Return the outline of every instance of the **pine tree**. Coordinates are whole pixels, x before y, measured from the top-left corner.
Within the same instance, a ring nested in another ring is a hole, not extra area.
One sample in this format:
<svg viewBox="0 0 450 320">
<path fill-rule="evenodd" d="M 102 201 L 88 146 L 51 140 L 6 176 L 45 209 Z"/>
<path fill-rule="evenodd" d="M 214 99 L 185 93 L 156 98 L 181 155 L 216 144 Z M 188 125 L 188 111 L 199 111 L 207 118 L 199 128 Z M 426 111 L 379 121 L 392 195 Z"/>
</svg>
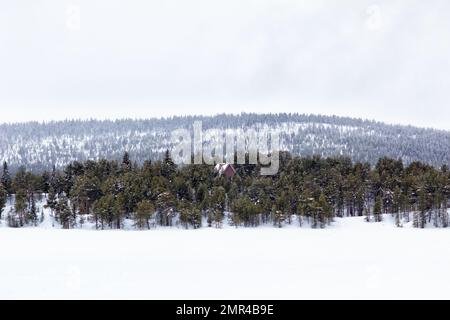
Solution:
<svg viewBox="0 0 450 320">
<path fill-rule="evenodd" d="M 102 230 L 104 229 L 106 224 L 111 228 L 113 227 L 115 203 L 113 195 L 109 194 L 100 198 L 100 199 L 94 202 L 93 207 L 93 211 L 96 227 L 97 230 L 99 227 L 99 223 Z"/>
<path fill-rule="evenodd" d="M 365 203 L 365 194 L 364 189 L 363 187 L 359 187 L 356 193 L 355 198 L 355 203 L 357 214 L 358 216 L 362 216 L 364 215 Z"/>
<path fill-rule="evenodd" d="M 271 210 L 271 214 L 274 226 L 280 228 L 284 227 L 283 226 L 283 223 L 285 219 L 284 216 L 283 211 L 279 210 L 278 210 L 276 205 L 273 205 Z M 300 227 L 301 225 L 301 219 L 300 221 Z"/>
<path fill-rule="evenodd" d="M 156 200 L 157 213 L 160 226 L 172 226 L 172 220 L 174 216 L 175 200 L 174 196 L 169 192 L 166 192 L 159 194 Z"/>
<path fill-rule="evenodd" d="M 370 222 L 371 218 L 370 206 L 368 205 L 366 205 L 364 209 L 364 213 L 366 222 Z"/>
<path fill-rule="evenodd" d="M 61 223 L 63 229 L 70 229 L 74 224 L 73 215 L 69 205 L 67 197 L 63 195 L 58 199 L 55 211 L 60 223 Z"/>
<path fill-rule="evenodd" d="M 382 199 L 379 195 L 376 199 L 374 207 L 374 216 L 375 222 L 381 222 L 382 220 L 382 211 L 383 213 Z"/>
<path fill-rule="evenodd" d="M 46 194 L 49 193 L 50 185 L 50 175 L 48 171 L 44 171 L 44 173 L 42 175 L 42 192 Z"/>
<path fill-rule="evenodd" d="M 215 226 L 216 228 L 220 228 L 222 227 L 223 217 L 223 212 L 216 208 L 215 211 L 214 216 L 214 220 Z"/>
<path fill-rule="evenodd" d="M 116 207 L 116 202 L 113 195 L 109 194 L 108 194 L 104 196 L 98 201 L 102 202 L 101 220 L 102 222 L 106 222 L 108 226 L 112 229 L 115 221 L 119 220 L 119 227 L 120 229 L 120 225 L 122 214 L 120 207 Z M 118 209 L 117 211 L 115 210 Z"/>
<path fill-rule="evenodd" d="M 153 204 L 149 201 L 148 200 L 144 200 L 138 203 L 136 211 L 134 215 L 134 226 L 139 229 L 141 229 L 145 228 L 150 229 L 150 220 L 153 216 L 155 212 L 155 208 Z"/>
<path fill-rule="evenodd" d="M 176 171 L 176 166 L 171 157 L 170 152 L 169 150 L 166 150 L 162 166 L 162 171 L 161 173 L 163 177 L 164 177 L 170 181 L 172 180 L 172 178 Z"/>
<path fill-rule="evenodd" d="M 31 203 L 29 212 L 28 217 L 29 222 L 36 226 L 38 221 L 38 217 L 37 212 L 36 203 L 34 195 L 32 193 L 31 198 Z"/>
<path fill-rule="evenodd" d="M 208 210 L 207 213 L 207 223 L 209 228 L 211 228 L 213 223 L 213 214 L 211 210 Z M 235 224 L 236 228 L 238 225 L 239 224 Z M 239 215 L 233 215 L 233 217 L 237 216 Z M 233 219 L 232 221 L 234 222 L 235 220 Z"/>
<path fill-rule="evenodd" d="M 419 208 L 418 217 L 416 223 L 416 227 L 419 228 L 425 228 L 426 223 L 427 201 L 425 192 L 423 188 L 422 188 L 419 193 Z"/>
<path fill-rule="evenodd" d="M 315 200 L 313 196 L 311 191 L 307 188 L 305 188 L 302 193 L 299 200 L 300 204 L 299 210 L 301 215 L 307 218 L 308 223 L 311 222 L 311 225 L 314 229 L 317 225 L 316 208 Z M 312 218 L 312 223 L 311 221 Z"/>
<path fill-rule="evenodd" d="M 401 202 L 402 198 L 401 200 L 402 195 L 400 187 L 397 186 L 394 190 L 393 199 L 392 209 L 393 213 L 395 216 L 395 222 L 397 227 L 400 227 L 401 225 L 401 220 L 400 215 L 402 203 Z"/>
<path fill-rule="evenodd" d="M 18 189 L 16 193 L 14 208 L 15 208 L 15 212 L 17 216 L 19 226 L 21 227 L 26 223 L 25 218 L 27 206 L 26 192 L 22 189 Z"/>
<path fill-rule="evenodd" d="M 220 228 L 222 226 L 222 222 L 224 214 L 226 199 L 226 192 L 224 188 L 222 187 L 214 187 L 212 191 L 212 194 L 210 200 L 210 205 L 212 205 L 212 210 L 213 220 L 215 224 L 216 228 Z"/>
<path fill-rule="evenodd" d="M 202 218 L 201 211 L 198 207 L 194 207 L 192 211 L 191 212 L 191 223 L 195 230 L 202 227 Z"/>
<path fill-rule="evenodd" d="M 0 182 L 3 186 L 9 196 L 10 195 L 12 194 L 12 180 L 9 171 L 7 162 L 5 161 L 3 164 L 3 171 L 2 176 Z"/>
<path fill-rule="evenodd" d="M 323 228 L 331 221 L 332 217 L 332 211 L 331 207 L 327 201 L 327 200 L 324 193 L 322 192 L 320 196 L 317 204 L 317 208 L 319 217 L 320 227 Z"/>
<path fill-rule="evenodd" d="M 75 204 L 77 209 L 80 214 L 90 214 L 91 208 L 94 202 L 101 198 L 102 196 L 100 181 L 98 177 L 92 176 L 81 175 L 76 178 L 73 187 L 71 188 L 70 197 L 71 201 Z"/>
<path fill-rule="evenodd" d="M 53 212 L 56 208 L 57 202 L 57 198 L 56 193 L 53 187 L 51 187 L 50 186 L 49 191 L 47 198 L 47 202 L 46 207 L 50 208 Z"/>
<path fill-rule="evenodd" d="M 178 210 L 179 212 L 179 219 L 182 226 L 187 229 L 189 228 L 190 217 L 190 213 L 191 209 L 189 204 L 187 202 L 183 202 Z"/>
<path fill-rule="evenodd" d="M 121 229 L 123 221 L 126 216 L 126 207 L 127 207 L 126 203 L 126 199 L 123 193 L 117 195 L 115 199 L 112 197 L 111 199 L 113 203 L 113 216 L 115 227 L 115 228 L 120 229 Z M 134 204 L 133 206 L 130 206 L 130 212 L 132 212 L 134 208 Z M 138 201 L 138 197 L 135 197 L 135 200 Z"/>
<path fill-rule="evenodd" d="M 132 164 L 130 158 L 130 156 L 128 152 L 125 152 L 123 156 L 122 163 L 122 170 L 126 172 L 130 171 L 132 168 Z"/>
<path fill-rule="evenodd" d="M 406 194 L 404 193 L 401 194 L 400 199 L 400 209 L 402 213 L 402 217 L 408 224 L 410 221 L 410 216 L 409 211 L 410 209 L 408 197 L 406 191 Z"/>
<path fill-rule="evenodd" d="M 58 196 L 61 191 L 62 191 L 61 189 L 59 176 L 55 165 L 53 165 L 52 171 L 49 182 L 50 188 L 53 188 L 54 191 Z"/>
<path fill-rule="evenodd" d="M 0 183 L 0 219 L 2 218 L 2 214 L 7 202 L 8 195 L 6 189 L 2 186 L 4 185 Z"/>
</svg>

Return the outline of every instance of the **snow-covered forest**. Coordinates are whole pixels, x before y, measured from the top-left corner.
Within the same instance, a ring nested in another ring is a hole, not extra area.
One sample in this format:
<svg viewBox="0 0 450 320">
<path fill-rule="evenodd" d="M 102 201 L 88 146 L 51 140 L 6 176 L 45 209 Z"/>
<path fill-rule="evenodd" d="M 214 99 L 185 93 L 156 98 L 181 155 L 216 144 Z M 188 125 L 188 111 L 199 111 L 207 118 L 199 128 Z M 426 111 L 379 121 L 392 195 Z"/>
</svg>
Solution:
<svg viewBox="0 0 450 320">
<path fill-rule="evenodd" d="M 450 185 L 449 132 L 388 125 L 352 119 L 293 115 L 262 116 L 243 115 L 138 121 L 76 121 L 1 125 L 0 154 L 5 161 L 0 173 L 0 242 L 4 244 L 1 254 L 0 298 L 13 299 L 306 299 L 395 299 L 448 298 L 450 251 L 448 244 Z M 260 165 L 235 165 L 236 175 L 231 178 L 219 176 L 211 164 L 176 166 L 169 152 L 168 132 L 181 126 L 187 128 L 194 119 L 202 119 L 205 128 L 232 128 L 259 127 L 263 122 L 282 132 L 284 152 L 280 153 L 280 170 L 275 176 L 260 176 Z"/>
<path fill-rule="evenodd" d="M 296 299 L 448 299 L 450 252 L 448 241 L 448 208 L 450 173 L 445 166 L 439 169 L 419 163 L 403 166 L 401 162 L 386 158 L 380 160 L 374 169 L 360 163 L 353 164 L 349 159 L 292 158 L 285 154 L 281 173 L 275 177 L 262 177 L 257 174 L 258 168 L 250 166 L 237 167 L 238 175 L 231 181 L 214 176 L 211 166 L 198 166 L 175 168 L 169 159 L 136 167 L 125 157 L 121 162 L 107 161 L 74 163 L 62 170 L 36 175 L 22 170 L 11 176 L 5 166 L 1 180 L 7 187 L 0 191 L 0 205 L 3 209 L 0 224 L 1 255 L 0 299 Z M 122 230 L 149 230 L 144 232 Z"/>
<path fill-rule="evenodd" d="M 146 160 L 162 159 L 165 150 L 170 148 L 170 134 L 173 130 L 181 128 L 192 129 L 192 124 L 197 120 L 202 121 L 204 129 L 246 129 L 253 128 L 258 131 L 262 126 L 279 132 L 281 136 L 281 148 L 295 155 L 305 156 L 318 155 L 325 157 L 348 156 L 354 161 L 367 162 L 374 166 L 379 158 L 386 156 L 395 159 L 403 158 L 405 165 L 417 160 L 438 167 L 444 164 L 450 164 L 450 132 L 439 130 L 418 128 L 409 126 L 389 125 L 378 122 L 330 116 L 291 114 L 243 114 L 237 115 L 197 116 L 177 117 L 162 119 L 101 121 L 97 120 L 83 121 L 63 121 L 59 122 L 0 124 L 0 160 L 8 162 L 11 171 L 15 171 L 22 165 L 35 172 L 50 170 L 54 166 L 61 168 L 73 161 L 97 160 L 104 158 L 111 160 L 120 160 L 125 151 L 129 151 L 133 161 L 142 164 Z"/>
<path fill-rule="evenodd" d="M 281 154 L 280 170 L 276 176 L 261 176 L 259 165 L 236 165 L 236 175 L 231 178 L 220 175 L 209 165 L 190 165 L 177 167 L 167 150 L 163 160 L 137 165 L 131 161 L 129 154 L 125 153 L 121 161 L 108 160 L 73 162 L 63 169 L 35 174 L 22 167 L 15 175 L 9 172 L 8 164 L 4 162 L 0 185 L 0 208 L 2 223 L 10 227 L 37 226 L 41 224 L 56 226 L 63 229 L 80 228 L 86 225 L 96 229 L 121 229 L 125 228 L 148 229 L 174 226 L 197 229 L 204 227 L 221 228 L 224 224 L 239 227 L 254 227 L 262 225 L 270 225 L 280 228 L 291 225 L 325 228 L 333 224 L 336 218 L 363 216 L 367 222 L 381 222 L 384 214 L 391 214 L 398 228 L 410 223 L 416 228 L 437 227 L 449 227 L 450 171 L 447 165 L 438 168 L 419 162 L 414 162 L 406 166 L 402 161 L 381 157 L 373 168 L 367 163 L 353 162 L 347 157 L 324 158 L 318 157 L 296 157 L 286 152 Z"/>
</svg>

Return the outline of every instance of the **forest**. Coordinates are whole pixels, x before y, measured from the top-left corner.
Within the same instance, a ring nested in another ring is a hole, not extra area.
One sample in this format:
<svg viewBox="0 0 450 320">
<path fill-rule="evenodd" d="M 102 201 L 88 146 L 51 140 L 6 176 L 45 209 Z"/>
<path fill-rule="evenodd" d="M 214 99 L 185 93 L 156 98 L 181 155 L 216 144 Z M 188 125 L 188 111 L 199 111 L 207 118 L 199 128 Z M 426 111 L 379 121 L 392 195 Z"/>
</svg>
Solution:
<svg viewBox="0 0 450 320">
<path fill-rule="evenodd" d="M 444 164 L 450 165 L 450 132 L 442 130 L 429 129 L 398 125 L 392 125 L 367 120 L 329 116 L 284 113 L 276 114 L 253 114 L 243 113 L 238 115 L 223 114 L 212 116 L 184 116 L 156 119 L 136 120 L 130 119 L 114 120 L 77 120 L 0 124 L 0 163 L 8 162 L 10 172 L 14 173 L 22 166 L 36 173 L 51 171 L 53 166 L 60 169 L 75 161 L 99 160 L 104 159 L 121 161 L 124 152 L 129 152 L 133 162 L 143 165 L 145 160 L 163 160 L 165 149 L 172 149 L 171 132 L 178 129 L 191 129 L 194 121 L 201 121 L 204 130 L 235 131 L 252 129 L 258 131 L 265 128 L 280 135 L 280 150 L 287 151 L 294 155 L 304 157 L 318 155 L 325 157 L 348 156 L 355 162 L 367 162 L 374 166 L 380 157 L 401 158 L 406 165 L 418 161 L 438 167 Z"/>
<path fill-rule="evenodd" d="M 401 159 L 380 158 L 373 167 L 368 163 L 354 162 L 348 157 L 337 157 L 323 158 L 319 156 L 303 157 L 293 156 L 287 152 L 281 153 L 279 174 L 272 176 L 260 176 L 258 165 L 235 165 L 237 175 L 230 179 L 217 175 L 211 165 L 190 165 L 176 167 L 168 150 L 162 160 L 153 161 L 147 160 L 141 165 L 130 160 L 130 155 L 126 152 L 121 161 L 101 159 L 97 161 L 73 162 L 62 169 L 55 169 L 36 174 L 21 167 L 15 174 L 11 174 L 7 162 L 3 164 L 0 183 L 0 219 L 4 219 L 10 227 L 37 226 L 41 217 L 35 205 L 38 198 L 46 195 L 46 205 L 64 229 L 76 228 L 85 221 L 92 221 L 97 229 L 122 229 L 126 218 L 133 221 L 135 229 L 150 229 L 160 226 L 176 226 L 193 229 L 204 227 L 221 228 L 225 221 L 235 227 L 254 227 L 264 224 L 270 224 L 278 228 L 294 223 L 314 228 L 327 228 L 337 217 L 364 216 L 367 222 L 381 222 L 385 214 L 393 215 L 396 227 L 411 222 L 416 229 L 431 226 L 445 228 L 449 226 L 448 208 L 450 196 L 450 172 L 447 164 L 439 168 L 419 162 L 413 162 L 406 166 Z M 15 203 L 9 211 L 5 211 L 5 206 L 13 198 Z"/>
</svg>

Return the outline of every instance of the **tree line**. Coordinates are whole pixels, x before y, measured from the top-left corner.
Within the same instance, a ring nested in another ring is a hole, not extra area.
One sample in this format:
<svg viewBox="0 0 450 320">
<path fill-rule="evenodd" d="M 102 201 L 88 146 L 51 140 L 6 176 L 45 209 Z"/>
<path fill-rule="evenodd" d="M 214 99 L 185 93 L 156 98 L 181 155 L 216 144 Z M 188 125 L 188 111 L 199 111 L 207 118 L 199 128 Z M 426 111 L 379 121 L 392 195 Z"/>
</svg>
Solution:
<svg viewBox="0 0 450 320">
<path fill-rule="evenodd" d="M 237 175 L 230 179 L 218 176 L 210 165 L 191 165 L 176 167 L 167 150 L 163 159 L 156 161 L 146 161 L 141 165 L 132 162 L 127 152 L 121 161 L 100 160 L 71 163 L 61 170 L 55 168 L 49 172 L 35 174 L 22 167 L 13 175 L 9 173 L 8 164 L 4 162 L 0 185 L 0 219 L 4 214 L 9 226 L 16 227 L 38 224 L 40 218 L 36 208 L 36 199 L 46 193 L 46 205 L 63 228 L 75 228 L 90 220 L 99 229 L 122 229 L 126 219 L 131 219 L 136 229 L 148 229 L 158 226 L 170 226 L 179 225 L 185 228 L 215 227 L 220 228 L 226 220 L 233 226 L 255 227 L 262 224 L 272 224 L 278 228 L 288 224 L 308 225 L 314 228 L 326 228 L 336 217 L 363 216 L 369 222 L 381 222 L 384 214 L 391 214 L 398 227 L 410 222 L 417 228 L 423 228 L 428 225 L 438 227 L 449 227 L 448 209 L 450 194 L 450 171 L 447 165 L 438 168 L 419 162 L 413 162 L 406 167 L 401 159 L 380 158 L 374 167 L 368 163 L 354 162 L 348 157 L 323 158 L 318 156 L 298 157 L 286 152 L 281 153 L 280 172 L 273 176 L 261 176 L 259 165 L 236 165 Z M 14 196 L 14 207 L 8 212 L 3 212 L 8 200 Z"/>
<path fill-rule="evenodd" d="M 195 121 L 201 121 L 204 130 L 213 129 L 220 132 L 252 129 L 258 131 L 265 127 L 280 133 L 280 148 L 295 155 L 308 156 L 319 154 L 325 157 L 344 155 L 351 157 L 353 161 L 368 162 L 374 166 L 380 157 L 387 156 L 397 159 L 401 156 L 405 164 L 409 164 L 413 161 L 419 161 L 436 166 L 450 163 L 450 131 L 419 128 L 410 126 L 390 125 L 378 122 L 351 118 L 290 113 L 266 114 L 241 113 L 236 115 L 226 114 L 211 116 L 180 116 L 167 118 L 140 120 L 127 119 L 117 120 L 75 120 L 5 124 L 0 124 L 0 162 L 8 161 L 10 171 L 14 173 L 22 165 L 35 172 L 51 171 L 54 164 L 59 170 L 74 161 L 98 160 L 102 157 L 107 159 L 120 161 L 125 151 L 129 151 L 133 159 L 141 165 L 148 159 L 154 161 L 163 159 L 165 149 L 172 147 L 171 132 L 180 128 L 192 130 L 192 126 Z M 204 134 L 205 144 L 210 142 Z"/>
</svg>

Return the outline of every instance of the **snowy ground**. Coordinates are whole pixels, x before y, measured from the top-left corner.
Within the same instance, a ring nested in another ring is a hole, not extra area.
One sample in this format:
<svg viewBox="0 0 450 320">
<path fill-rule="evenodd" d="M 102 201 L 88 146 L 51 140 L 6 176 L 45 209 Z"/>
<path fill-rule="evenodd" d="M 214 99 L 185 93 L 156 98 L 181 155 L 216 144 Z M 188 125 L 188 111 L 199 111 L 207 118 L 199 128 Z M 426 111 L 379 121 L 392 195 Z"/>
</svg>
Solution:
<svg viewBox="0 0 450 320">
<path fill-rule="evenodd" d="M 255 229 L 242 229 L 225 228 L 220 230 L 204 228 L 200 230 L 162 229 L 147 231 L 115 231 L 63 230 L 48 228 L 0 229 L 0 299 L 165 299 L 363 299 L 367 298 L 384 299 L 450 299 L 450 229 L 432 229 L 416 230 L 408 227 L 397 229 L 387 216 L 385 223 L 365 223 L 362 218 L 346 218 L 337 220 L 331 228 L 323 230 L 292 227 L 281 229 L 262 227 Z"/>
</svg>

